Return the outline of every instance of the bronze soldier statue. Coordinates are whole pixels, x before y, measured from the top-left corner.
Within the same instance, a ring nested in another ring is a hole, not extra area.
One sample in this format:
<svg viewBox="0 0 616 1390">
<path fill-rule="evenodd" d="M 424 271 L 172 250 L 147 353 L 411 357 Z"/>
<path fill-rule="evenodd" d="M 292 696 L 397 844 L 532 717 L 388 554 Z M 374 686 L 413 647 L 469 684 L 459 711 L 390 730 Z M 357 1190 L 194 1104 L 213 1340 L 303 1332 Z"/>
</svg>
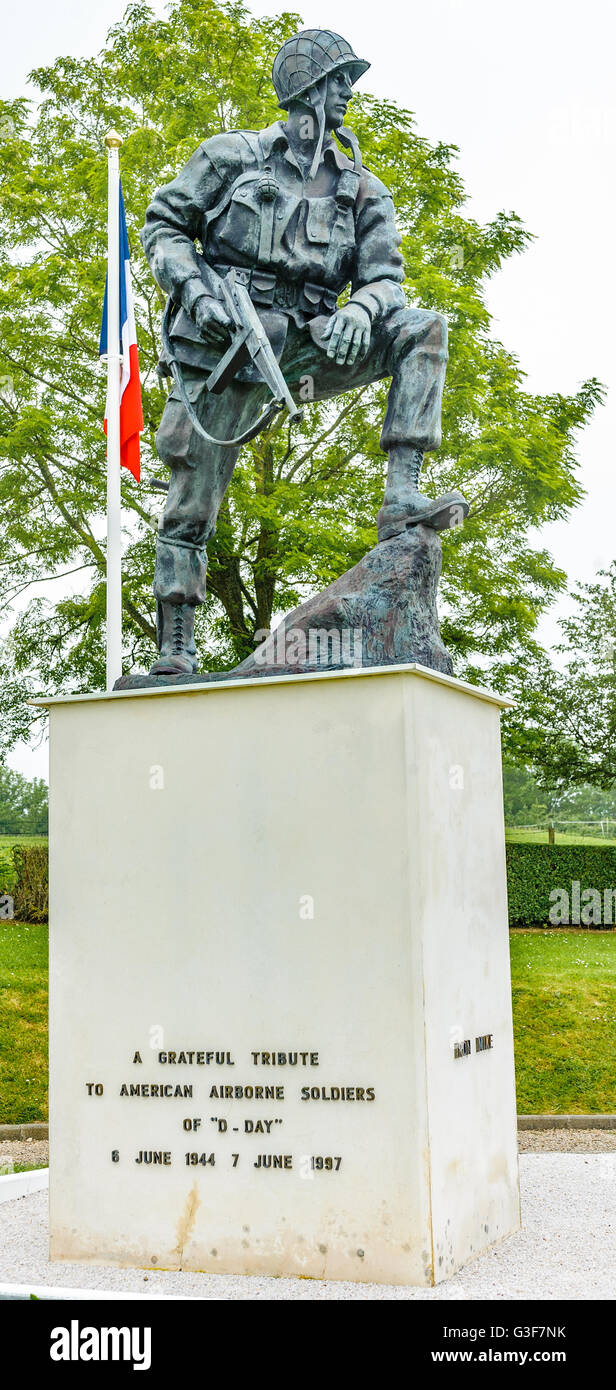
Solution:
<svg viewBox="0 0 616 1390">
<path fill-rule="evenodd" d="M 306 30 L 285 42 L 274 60 L 273 81 L 280 105 L 289 117 L 259 132 L 226 132 L 204 141 L 175 180 L 157 192 L 147 212 L 142 241 L 154 277 L 169 297 L 160 370 L 175 377 L 156 439 L 158 453 L 171 470 L 167 502 L 158 533 L 154 585 L 159 653 L 151 674 L 187 674 L 196 671 L 194 608 L 205 600 L 207 550 L 243 439 L 252 437 L 269 413 L 260 414 L 269 390 L 256 359 L 229 351 L 230 342 L 242 340 L 229 308 L 228 284 L 245 288 L 290 391 L 301 399 L 323 400 L 369 382 L 392 377 L 380 446 L 389 455 L 385 500 L 377 518 L 379 542 L 419 523 L 440 530 L 460 523 L 469 508 L 457 491 L 432 501 L 418 491 L 424 451 L 440 447 L 440 413 L 447 358 L 447 325 L 441 314 L 407 306 L 402 286 L 404 272 L 391 196 L 381 181 L 363 167 L 356 138 L 343 124 L 353 85 L 368 67 L 343 38 L 326 30 Z M 338 309 L 337 298 L 350 283 L 350 299 Z"/>
</svg>

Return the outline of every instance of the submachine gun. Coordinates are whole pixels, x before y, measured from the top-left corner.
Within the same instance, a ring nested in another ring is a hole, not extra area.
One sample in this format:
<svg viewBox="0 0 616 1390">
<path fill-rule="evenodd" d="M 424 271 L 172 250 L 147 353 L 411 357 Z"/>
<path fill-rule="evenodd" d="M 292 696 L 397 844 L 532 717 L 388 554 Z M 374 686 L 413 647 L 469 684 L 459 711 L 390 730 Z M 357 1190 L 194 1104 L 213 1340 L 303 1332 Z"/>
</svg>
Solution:
<svg viewBox="0 0 616 1390">
<path fill-rule="evenodd" d="M 268 426 L 277 413 L 286 408 L 291 423 L 298 423 L 303 417 L 303 412 L 296 404 L 287 385 L 268 337 L 245 286 L 237 281 L 235 269 L 231 268 L 221 282 L 224 303 L 231 320 L 232 339 L 231 344 L 205 382 L 207 390 L 216 395 L 222 393 L 238 371 L 249 362 L 253 363 L 261 378 L 270 390 L 273 398 L 263 410 L 253 425 L 236 437 L 224 440 L 215 438 L 207 432 L 199 420 L 188 397 L 180 365 L 174 355 L 170 336 L 171 318 L 174 307 L 172 301 L 168 300 L 162 324 L 162 339 L 165 356 L 183 404 L 194 428 L 209 443 L 230 448 L 237 448 L 254 438 Z"/>
</svg>

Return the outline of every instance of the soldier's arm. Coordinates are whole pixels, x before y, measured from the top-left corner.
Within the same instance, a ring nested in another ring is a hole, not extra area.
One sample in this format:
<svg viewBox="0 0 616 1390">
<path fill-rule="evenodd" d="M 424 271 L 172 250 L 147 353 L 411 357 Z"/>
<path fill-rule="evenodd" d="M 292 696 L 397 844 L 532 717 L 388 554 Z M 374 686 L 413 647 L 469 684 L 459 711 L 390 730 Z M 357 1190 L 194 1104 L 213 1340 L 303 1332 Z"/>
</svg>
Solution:
<svg viewBox="0 0 616 1390">
<path fill-rule="evenodd" d="M 205 295 L 217 295 L 217 276 L 197 252 L 195 241 L 199 235 L 204 212 L 213 207 L 219 198 L 224 181 L 202 143 L 174 181 L 158 190 L 147 210 L 145 224 L 140 237 L 151 270 L 159 286 L 191 315 L 198 300 Z"/>
<path fill-rule="evenodd" d="M 404 276 L 404 264 L 399 249 L 401 239 L 396 227 L 393 204 L 390 194 L 378 180 L 372 179 L 373 185 L 359 201 L 356 228 L 356 254 L 352 280 L 350 302 L 359 304 L 367 310 L 372 321 L 394 308 L 403 307 L 406 301 L 402 287 Z"/>
</svg>

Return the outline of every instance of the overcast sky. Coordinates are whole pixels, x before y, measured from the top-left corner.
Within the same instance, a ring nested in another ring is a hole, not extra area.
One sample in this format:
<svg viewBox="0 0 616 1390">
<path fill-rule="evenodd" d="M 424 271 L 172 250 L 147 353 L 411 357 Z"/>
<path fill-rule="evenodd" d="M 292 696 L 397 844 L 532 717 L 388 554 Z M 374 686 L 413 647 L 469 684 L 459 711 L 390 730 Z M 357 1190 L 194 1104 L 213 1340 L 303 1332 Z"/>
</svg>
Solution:
<svg viewBox="0 0 616 1390">
<path fill-rule="evenodd" d="M 610 388 L 607 402 L 581 437 L 579 451 L 588 499 L 569 521 L 546 527 L 540 538 L 573 580 L 591 579 L 616 553 L 613 534 L 616 407 L 614 397 L 616 300 L 614 260 L 616 137 L 616 92 L 614 81 L 616 10 L 610 0 L 517 0 L 515 7 L 492 0 L 430 0 L 430 4 L 410 4 L 397 0 L 330 0 L 326 3 L 296 5 L 306 27 L 330 27 L 343 34 L 372 65 L 360 86 L 414 110 L 420 134 L 459 145 L 459 166 L 468 194 L 467 212 L 484 221 L 502 209 L 514 209 L 537 238 L 529 250 L 509 263 L 491 284 L 487 301 L 494 316 L 494 333 L 518 355 L 532 390 L 571 392 L 588 376 L 596 376 Z M 52 61 L 59 54 L 88 55 L 102 46 L 107 29 L 123 15 L 123 0 L 30 0 L 4 16 L 0 70 L 0 91 L 4 97 L 25 93 L 28 69 Z M 10 761 L 29 775 L 46 775 L 45 753 L 22 751 Z M 251 0 L 254 14 L 277 14 L 284 7 L 275 0 Z M 542 624 L 543 640 L 552 641 L 556 626 L 552 618 Z M 155 2 L 152 9 L 162 15 L 165 6 Z"/>
</svg>

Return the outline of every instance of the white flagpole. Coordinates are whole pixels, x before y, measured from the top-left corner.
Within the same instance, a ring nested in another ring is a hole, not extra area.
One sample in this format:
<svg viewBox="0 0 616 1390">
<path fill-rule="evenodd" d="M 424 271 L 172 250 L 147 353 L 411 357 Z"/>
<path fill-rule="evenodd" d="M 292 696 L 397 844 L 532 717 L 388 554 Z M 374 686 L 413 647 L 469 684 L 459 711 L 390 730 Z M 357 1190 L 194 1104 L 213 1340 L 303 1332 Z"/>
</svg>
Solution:
<svg viewBox="0 0 616 1390">
<path fill-rule="evenodd" d="M 120 400 L 121 356 L 120 352 L 119 237 L 119 149 L 123 141 L 117 132 L 110 130 L 105 137 L 108 154 L 108 225 L 107 300 L 107 555 L 106 584 L 106 667 L 107 689 L 111 690 L 122 671 L 121 530 Z"/>
</svg>

